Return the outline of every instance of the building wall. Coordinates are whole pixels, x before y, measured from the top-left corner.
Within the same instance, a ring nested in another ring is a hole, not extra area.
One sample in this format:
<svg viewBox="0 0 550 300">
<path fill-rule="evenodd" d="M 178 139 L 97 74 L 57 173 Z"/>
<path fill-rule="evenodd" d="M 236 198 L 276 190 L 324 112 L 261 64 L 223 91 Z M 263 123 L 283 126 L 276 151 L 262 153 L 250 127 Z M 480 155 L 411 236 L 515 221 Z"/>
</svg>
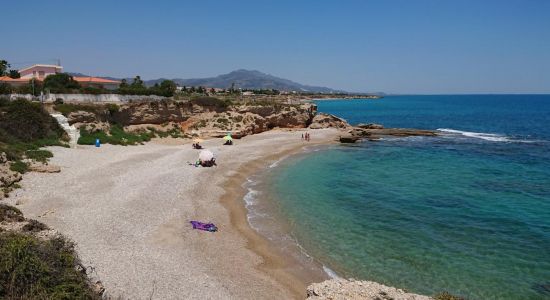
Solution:
<svg viewBox="0 0 550 300">
<path fill-rule="evenodd" d="M 49 75 L 51 75 L 56 74 L 58 69 L 54 67 L 40 66 L 36 66 L 26 70 L 20 72 L 21 78 L 26 78 L 30 79 L 34 77 L 42 80 Z"/>
</svg>

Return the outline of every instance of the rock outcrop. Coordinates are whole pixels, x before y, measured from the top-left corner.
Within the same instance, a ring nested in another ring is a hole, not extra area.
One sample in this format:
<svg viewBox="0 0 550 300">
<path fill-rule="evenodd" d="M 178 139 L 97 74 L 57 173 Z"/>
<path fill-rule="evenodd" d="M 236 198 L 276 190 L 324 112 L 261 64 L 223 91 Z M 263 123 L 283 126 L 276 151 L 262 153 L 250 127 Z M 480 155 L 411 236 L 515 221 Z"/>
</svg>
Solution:
<svg viewBox="0 0 550 300">
<path fill-rule="evenodd" d="M 28 171 L 43 173 L 57 173 L 61 172 L 61 168 L 59 166 L 40 162 L 30 161 L 28 167 Z"/>
<path fill-rule="evenodd" d="M 332 279 L 319 283 L 315 283 L 307 287 L 307 299 L 310 300 L 367 300 L 429 300 L 434 299 L 430 297 L 406 292 L 400 289 L 383 285 L 372 281 L 359 281 L 340 279 Z"/>
<path fill-rule="evenodd" d="M 85 107 L 80 111 L 74 111 L 68 114 L 69 123 L 78 128 L 83 128 L 89 131 L 108 131 L 111 124 L 120 124 L 130 131 L 141 128 L 144 130 L 150 127 L 160 130 L 173 127 L 165 124 L 179 124 L 179 129 L 186 133 L 206 137 L 218 137 L 226 135 L 229 130 L 235 139 L 246 135 L 259 133 L 276 128 L 306 128 L 311 124 L 316 113 L 316 105 L 309 103 L 298 105 L 276 104 L 271 105 L 255 104 L 224 106 L 223 102 L 209 101 L 167 101 L 125 103 L 110 110 L 106 107 L 85 111 Z M 149 125 L 162 125 L 164 128 L 159 128 Z"/>
<path fill-rule="evenodd" d="M 373 123 L 365 124 L 361 123 L 356 126 L 356 127 L 364 129 L 383 129 L 384 127 L 384 126 L 379 124 Z"/>
<path fill-rule="evenodd" d="M 384 136 L 404 137 L 411 136 L 437 136 L 437 132 L 432 130 L 411 129 L 407 128 L 371 128 L 367 129 L 363 128 L 355 127 L 350 131 L 350 135 L 369 139 L 374 140 Z"/>
<path fill-rule="evenodd" d="M 330 114 L 322 113 L 318 113 L 313 119 L 309 127 L 311 129 L 334 128 L 343 129 L 345 129 L 352 127 L 343 119 Z"/>
</svg>

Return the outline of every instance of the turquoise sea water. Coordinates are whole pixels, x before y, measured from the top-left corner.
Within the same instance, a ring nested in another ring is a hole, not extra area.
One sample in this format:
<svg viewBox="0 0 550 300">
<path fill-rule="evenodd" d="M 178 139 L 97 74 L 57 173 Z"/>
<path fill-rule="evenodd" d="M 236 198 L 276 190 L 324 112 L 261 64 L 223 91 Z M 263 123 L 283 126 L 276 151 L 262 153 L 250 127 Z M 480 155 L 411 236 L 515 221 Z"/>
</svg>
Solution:
<svg viewBox="0 0 550 300">
<path fill-rule="evenodd" d="M 373 101 L 318 101 L 319 111 L 337 114 L 353 124 L 371 122 L 383 124 L 387 127 L 406 127 L 441 130 L 442 136 L 435 138 L 418 137 L 385 139 L 377 142 L 365 142 L 349 146 L 338 145 L 285 160 L 270 172 L 265 189 L 276 202 L 275 208 L 288 224 L 288 230 L 306 252 L 341 276 L 375 281 L 429 295 L 444 291 L 474 299 L 550 299 L 550 95 L 465 95 L 461 96 L 395 96 Z"/>
</svg>

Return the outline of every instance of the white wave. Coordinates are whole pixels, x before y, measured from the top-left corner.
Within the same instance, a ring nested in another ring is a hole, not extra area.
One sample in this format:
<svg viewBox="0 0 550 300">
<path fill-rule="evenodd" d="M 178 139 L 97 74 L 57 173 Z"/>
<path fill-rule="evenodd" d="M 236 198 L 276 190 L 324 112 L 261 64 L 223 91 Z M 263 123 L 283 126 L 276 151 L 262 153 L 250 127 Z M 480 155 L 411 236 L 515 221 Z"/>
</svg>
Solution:
<svg viewBox="0 0 550 300">
<path fill-rule="evenodd" d="M 329 268 L 324 265 L 322 267 L 325 273 L 332 279 L 340 279 L 342 278 L 335 273 L 337 272 L 335 272 Z"/>
<path fill-rule="evenodd" d="M 473 138 L 477 138 L 489 141 L 498 142 L 529 142 L 527 141 L 517 140 L 513 140 L 503 135 L 487 133 L 471 132 L 445 128 L 436 129 L 439 131 L 454 134 L 458 134 L 464 136 Z"/>
<path fill-rule="evenodd" d="M 270 165 L 269 168 L 273 168 L 279 165 L 279 163 L 288 157 L 288 155 L 286 155 L 282 157 Z"/>
</svg>

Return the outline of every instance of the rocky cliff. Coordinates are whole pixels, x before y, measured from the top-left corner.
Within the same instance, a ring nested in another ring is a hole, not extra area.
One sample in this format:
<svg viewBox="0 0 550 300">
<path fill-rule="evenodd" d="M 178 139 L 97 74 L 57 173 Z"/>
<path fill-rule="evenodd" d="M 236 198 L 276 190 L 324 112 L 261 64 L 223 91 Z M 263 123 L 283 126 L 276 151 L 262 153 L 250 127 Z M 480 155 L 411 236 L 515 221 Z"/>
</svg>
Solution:
<svg viewBox="0 0 550 300">
<path fill-rule="evenodd" d="M 306 128 L 311 124 L 316 112 L 316 105 L 312 104 L 292 105 L 277 104 L 273 105 L 226 105 L 220 102 L 210 101 L 185 102 L 181 101 L 159 101 L 155 102 L 145 102 L 129 103 L 118 106 L 104 106 L 92 108 L 85 106 L 73 105 L 72 111 L 65 113 L 71 125 L 89 130 L 99 130 L 108 131 L 110 124 L 120 124 L 130 131 L 138 131 L 147 128 L 154 128 L 158 130 L 171 130 L 175 128 L 191 135 L 206 136 L 218 136 L 225 135 L 229 130 L 237 138 L 247 135 L 258 133 L 276 128 Z"/>
</svg>

